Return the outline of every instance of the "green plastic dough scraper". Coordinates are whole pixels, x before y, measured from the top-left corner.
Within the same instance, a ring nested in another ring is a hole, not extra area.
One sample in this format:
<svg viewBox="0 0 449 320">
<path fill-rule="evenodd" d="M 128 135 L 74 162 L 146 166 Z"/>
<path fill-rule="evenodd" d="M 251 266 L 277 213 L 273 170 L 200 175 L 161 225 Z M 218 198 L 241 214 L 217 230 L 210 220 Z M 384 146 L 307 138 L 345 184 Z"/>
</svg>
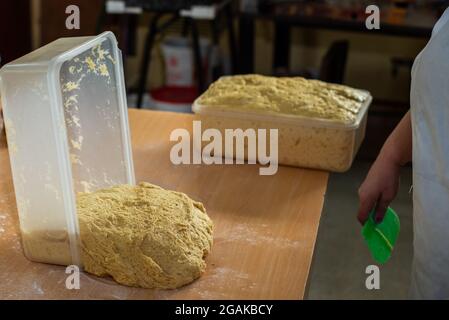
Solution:
<svg viewBox="0 0 449 320">
<path fill-rule="evenodd" d="M 381 264 L 387 262 L 390 257 L 398 236 L 400 229 L 400 223 L 399 218 L 392 208 L 388 208 L 384 217 L 381 223 L 376 223 L 374 219 L 374 211 L 371 212 L 368 219 L 365 223 L 362 229 L 362 234 L 375 261 Z"/>
</svg>

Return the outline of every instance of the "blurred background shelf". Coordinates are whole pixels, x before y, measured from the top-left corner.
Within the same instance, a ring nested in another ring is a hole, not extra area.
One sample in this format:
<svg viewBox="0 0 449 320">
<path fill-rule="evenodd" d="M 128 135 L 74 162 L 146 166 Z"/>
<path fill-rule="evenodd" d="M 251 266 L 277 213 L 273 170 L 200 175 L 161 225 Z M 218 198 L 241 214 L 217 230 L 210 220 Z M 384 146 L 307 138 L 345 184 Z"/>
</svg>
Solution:
<svg viewBox="0 0 449 320">
<path fill-rule="evenodd" d="M 170 1 L 136 0 L 24 0 L 19 2 L 7 1 L 0 2 L 0 54 L 3 64 L 59 37 L 68 36 L 91 35 L 104 30 L 112 30 L 117 36 L 124 55 L 127 90 L 133 107 L 143 105 L 149 109 L 153 105 L 144 96 L 151 97 L 151 90 L 167 87 L 167 73 L 162 46 L 166 38 L 177 36 L 189 39 L 192 48 L 194 85 L 199 95 L 214 79 L 224 74 L 258 73 L 267 75 L 290 76 L 300 75 L 348 85 L 369 90 L 375 98 L 369 117 L 367 137 L 360 153 L 361 158 L 369 158 L 376 154 L 382 142 L 409 106 L 410 70 L 414 58 L 425 45 L 433 26 L 448 1 L 399 0 L 367 1 L 300 0 L 294 1 L 266 0 L 178 0 Z M 220 53 L 211 77 L 205 74 L 198 43 L 199 39 L 207 39 Z M 78 5 L 81 15 L 81 27 L 78 31 L 65 29 L 66 7 L 70 4 Z M 367 4 L 376 4 L 380 7 L 381 30 L 367 30 L 365 26 Z"/>
</svg>

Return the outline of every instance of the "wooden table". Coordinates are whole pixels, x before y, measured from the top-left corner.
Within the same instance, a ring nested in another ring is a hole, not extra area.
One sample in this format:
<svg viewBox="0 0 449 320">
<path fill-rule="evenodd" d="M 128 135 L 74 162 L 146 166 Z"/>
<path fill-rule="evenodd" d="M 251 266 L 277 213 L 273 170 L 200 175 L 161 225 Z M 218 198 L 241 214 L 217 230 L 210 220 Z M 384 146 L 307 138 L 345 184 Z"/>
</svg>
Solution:
<svg viewBox="0 0 449 320">
<path fill-rule="evenodd" d="M 7 148 L 0 146 L 0 299 L 302 299 L 304 295 L 318 229 L 328 177 L 326 172 L 287 167 L 280 167 L 275 176 L 259 176 L 258 165 L 173 165 L 169 159 L 169 152 L 173 142 L 169 142 L 169 133 L 176 128 L 187 128 L 191 130 L 193 115 L 131 110 L 129 114 L 131 127 L 134 161 L 137 181 L 146 181 L 186 193 L 193 198 L 203 202 L 215 225 L 214 242 L 211 254 L 207 259 L 207 271 L 201 278 L 191 284 L 176 290 L 151 290 L 121 286 L 108 279 L 101 279 L 85 274 L 81 275 L 81 290 L 69 290 L 65 288 L 66 273 L 64 267 L 31 262 L 24 257 L 21 248 L 19 227 Z"/>
</svg>

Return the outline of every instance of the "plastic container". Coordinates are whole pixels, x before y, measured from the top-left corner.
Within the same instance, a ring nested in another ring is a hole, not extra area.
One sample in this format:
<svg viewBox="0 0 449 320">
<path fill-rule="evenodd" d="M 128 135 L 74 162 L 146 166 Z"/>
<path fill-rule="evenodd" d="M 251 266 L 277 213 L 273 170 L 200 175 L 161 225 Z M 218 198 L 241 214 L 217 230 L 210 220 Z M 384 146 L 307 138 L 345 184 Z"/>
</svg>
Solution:
<svg viewBox="0 0 449 320">
<path fill-rule="evenodd" d="M 193 112 L 199 115 L 201 121 L 202 129 L 214 128 L 219 130 L 224 137 L 225 129 L 278 129 L 278 160 L 279 164 L 338 172 L 343 172 L 349 169 L 365 135 L 367 116 L 367 112 L 372 99 L 369 94 L 360 110 L 355 121 L 351 125 L 325 119 L 319 119 L 286 114 L 279 114 L 234 110 L 223 110 L 198 104 L 199 97 L 194 103 L 192 107 Z M 245 138 L 245 159 L 247 159 L 247 142 Z"/>
<path fill-rule="evenodd" d="M 121 54 L 114 36 L 110 31 L 97 36 L 89 37 L 61 38 L 6 65 L 0 71 L 0 87 L 16 198 L 25 255 L 31 260 L 64 265 L 73 264 L 82 265 L 79 248 L 79 230 L 76 212 L 76 192 L 86 192 L 118 184 L 134 184 L 134 178 Z"/>
</svg>

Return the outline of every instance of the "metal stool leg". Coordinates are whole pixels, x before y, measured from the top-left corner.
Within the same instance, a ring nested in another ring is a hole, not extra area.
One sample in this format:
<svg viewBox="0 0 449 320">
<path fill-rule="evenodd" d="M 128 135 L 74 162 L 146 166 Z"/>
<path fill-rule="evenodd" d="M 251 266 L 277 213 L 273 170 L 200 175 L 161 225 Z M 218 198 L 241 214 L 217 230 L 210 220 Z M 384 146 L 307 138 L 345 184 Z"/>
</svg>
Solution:
<svg viewBox="0 0 449 320">
<path fill-rule="evenodd" d="M 202 64 L 202 60 L 201 56 L 199 38 L 198 30 L 195 19 L 190 19 L 190 23 L 192 34 L 192 43 L 194 56 L 194 60 L 196 69 L 196 74 L 198 82 L 198 93 L 200 94 L 203 92 L 204 88 L 204 78 Z"/>
<path fill-rule="evenodd" d="M 289 24 L 281 21 L 275 22 L 275 36 L 273 50 L 274 51 L 273 56 L 274 56 L 273 63 L 273 70 L 275 73 L 288 74 L 290 71 L 289 65 L 290 55 L 290 48 L 291 28 Z"/>
<path fill-rule="evenodd" d="M 214 19 L 210 21 L 211 32 L 212 38 L 213 50 L 217 50 L 218 47 L 219 49 L 220 31 L 220 19 L 219 21 L 220 16 L 218 16 L 217 19 Z M 212 81 L 216 81 L 222 74 L 223 76 L 223 68 L 221 60 L 218 65 L 214 66 L 208 65 L 211 67 L 213 67 L 212 72 Z"/>
<path fill-rule="evenodd" d="M 239 44 L 238 48 L 239 52 L 238 73 L 245 74 L 254 73 L 254 46 L 255 23 L 254 18 L 248 15 L 241 14 L 239 20 Z"/>
<path fill-rule="evenodd" d="M 189 19 L 183 19 L 182 23 L 181 36 L 183 37 L 187 37 L 189 34 Z"/>
<path fill-rule="evenodd" d="M 96 22 L 96 26 L 95 31 L 96 29 L 96 34 L 98 34 L 100 33 L 102 29 L 107 16 L 106 9 L 106 1 L 104 0 L 102 4 L 102 7 L 99 15 Z"/>
<path fill-rule="evenodd" d="M 157 14 L 153 18 L 150 22 L 149 31 L 148 31 L 143 53 L 143 59 L 140 70 L 138 90 L 137 108 L 141 108 L 143 99 L 144 92 L 146 88 L 147 75 L 150 63 L 151 53 L 154 42 L 157 32 L 157 23 L 161 15 Z"/>
<path fill-rule="evenodd" d="M 228 38 L 231 56 L 231 68 L 232 74 L 236 74 L 237 72 L 237 51 L 236 44 L 234 27 L 233 20 L 233 15 L 231 1 L 226 7 L 225 11 L 227 24 L 228 34 Z"/>
</svg>

